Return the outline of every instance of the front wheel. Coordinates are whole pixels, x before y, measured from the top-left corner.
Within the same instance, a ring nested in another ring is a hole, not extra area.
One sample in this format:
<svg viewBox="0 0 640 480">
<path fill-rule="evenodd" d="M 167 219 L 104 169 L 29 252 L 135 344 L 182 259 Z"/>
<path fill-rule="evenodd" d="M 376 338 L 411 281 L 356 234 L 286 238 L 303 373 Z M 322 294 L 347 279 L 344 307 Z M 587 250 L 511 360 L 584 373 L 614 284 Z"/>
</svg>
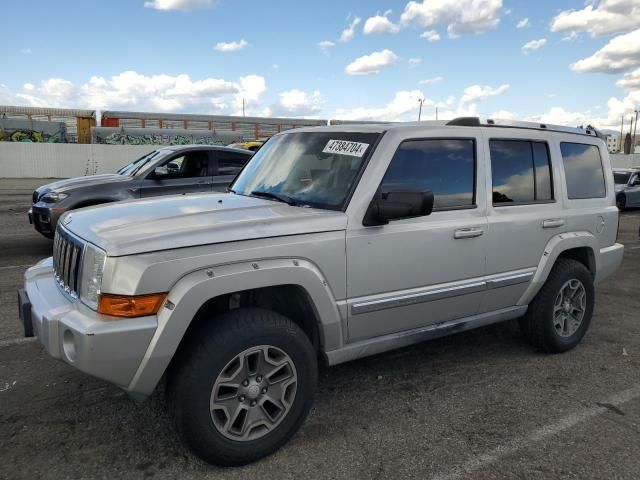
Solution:
<svg viewBox="0 0 640 480">
<path fill-rule="evenodd" d="M 315 351 L 305 333 L 289 319 L 274 312 L 258 309 L 238 309 L 206 323 L 196 334 L 187 339 L 169 379 L 169 401 L 178 430 L 189 447 L 201 458 L 207 462 L 223 466 L 233 466 L 246 464 L 274 452 L 294 435 L 304 421 L 312 404 L 317 378 L 317 363 Z"/>
<path fill-rule="evenodd" d="M 626 196 L 622 194 L 621 194 L 616 197 L 616 205 L 620 211 L 624 211 L 624 210 L 626 206 Z"/>
<path fill-rule="evenodd" d="M 552 353 L 558 353 L 568 351 L 578 345 L 585 334 L 591 321 L 594 304 L 594 294 L 593 277 L 587 268 L 581 263 L 571 259 L 559 258 L 556 263 L 543 287 L 531 303 L 524 317 L 520 319 L 520 326 L 526 338 L 533 346 L 542 351 Z"/>
</svg>

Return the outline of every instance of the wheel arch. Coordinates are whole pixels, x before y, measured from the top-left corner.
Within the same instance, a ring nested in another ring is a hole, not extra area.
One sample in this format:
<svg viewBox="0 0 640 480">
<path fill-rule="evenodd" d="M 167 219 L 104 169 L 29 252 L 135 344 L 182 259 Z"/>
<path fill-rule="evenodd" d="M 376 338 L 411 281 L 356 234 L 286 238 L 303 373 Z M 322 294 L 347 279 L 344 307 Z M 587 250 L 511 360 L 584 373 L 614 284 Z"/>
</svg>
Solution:
<svg viewBox="0 0 640 480">
<path fill-rule="evenodd" d="M 534 277 L 529 286 L 518 301 L 516 305 L 528 305 L 533 299 L 546 281 L 553 267 L 559 258 L 566 258 L 578 261 L 584 265 L 589 271 L 595 280 L 598 267 L 598 261 L 597 252 L 599 252 L 598 240 L 590 232 L 570 232 L 554 236 L 546 245 L 536 270 Z"/>
<path fill-rule="evenodd" d="M 185 339 L 196 331 L 199 323 L 213 320 L 219 314 L 230 309 L 249 306 L 271 309 L 289 317 L 305 331 L 320 354 L 341 347 L 343 342 L 341 316 L 330 288 L 319 269 L 309 261 L 301 259 L 275 259 L 207 268 L 188 274 L 177 282 L 168 294 L 167 305 L 158 314 L 158 327 L 146 351 L 144 358 L 127 390 L 137 395 L 144 396 L 151 394 L 169 366 Z"/>
</svg>

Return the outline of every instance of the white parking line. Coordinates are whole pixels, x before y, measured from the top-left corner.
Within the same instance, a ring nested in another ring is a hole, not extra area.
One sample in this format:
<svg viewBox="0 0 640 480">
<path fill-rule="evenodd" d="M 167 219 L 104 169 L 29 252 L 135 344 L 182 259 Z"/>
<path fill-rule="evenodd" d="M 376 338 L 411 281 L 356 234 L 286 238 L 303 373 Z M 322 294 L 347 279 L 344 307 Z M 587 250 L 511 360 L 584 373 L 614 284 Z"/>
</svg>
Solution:
<svg viewBox="0 0 640 480">
<path fill-rule="evenodd" d="M 466 462 L 453 467 L 450 471 L 441 473 L 433 477 L 433 480 L 455 480 L 460 479 L 499 461 L 504 457 L 531 446 L 550 437 L 563 432 L 575 426 L 610 410 L 604 406 L 598 406 L 581 410 L 568 415 L 551 424 L 542 427 L 533 431 L 529 435 L 517 438 L 493 449 L 470 458 Z M 616 407 L 640 397 L 640 385 L 639 385 L 614 395 L 605 401 L 598 404 Z"/>
<path fill-rule="evenodd" d="M 15 338 L 6 340 L 0 340 L 0 348 L 16 345 L 24 343 L 28 343 L 36 340 L 36 338 L 34 337 L 17 337 L 19 338 Z"/>
</svg>

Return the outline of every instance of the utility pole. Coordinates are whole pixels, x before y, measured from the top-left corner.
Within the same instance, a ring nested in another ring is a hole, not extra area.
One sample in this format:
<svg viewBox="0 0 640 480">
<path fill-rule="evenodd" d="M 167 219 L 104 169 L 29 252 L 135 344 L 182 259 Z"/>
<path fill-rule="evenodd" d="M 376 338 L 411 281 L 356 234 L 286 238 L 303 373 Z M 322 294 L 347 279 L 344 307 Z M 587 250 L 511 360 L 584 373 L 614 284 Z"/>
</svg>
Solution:
<svg viewBox="0 0 640 480">
<path fill-rule="evenodd" d="M 421 116 L 422 106 L 425 99 L 423 98 L 421 98 L 417 101 L 419 101 L 419 110 L 418 121 L 422 120 L 421 119 Z"/>
<path fill-rule="evenodd" d="M 623 148 L 623 141 L 624 131 L 623 133 L 624 125 L 624 114 L 621 118 L 621 130 L 619 146 L 619 151 L 620 153 L 624 153 Z"/>
<path fill-rule="evenodd" d="M 639 110 L 635 110 L 635 122 L 633 135 L 633 139 L 631 151 L 632 154 L 635 153 L 636 139 L 638 116 L 640 112 Z"/>
<path fill-rule="evenodd" d="M 242 97 L 242 116 L 245 117 L 245 99 L 246 98 Z"/>
<path fill-rule="evenodd" d="M 437 105 L 435 110 L 436 122 L 438 119 L 438 109 Z"/>
</svg>

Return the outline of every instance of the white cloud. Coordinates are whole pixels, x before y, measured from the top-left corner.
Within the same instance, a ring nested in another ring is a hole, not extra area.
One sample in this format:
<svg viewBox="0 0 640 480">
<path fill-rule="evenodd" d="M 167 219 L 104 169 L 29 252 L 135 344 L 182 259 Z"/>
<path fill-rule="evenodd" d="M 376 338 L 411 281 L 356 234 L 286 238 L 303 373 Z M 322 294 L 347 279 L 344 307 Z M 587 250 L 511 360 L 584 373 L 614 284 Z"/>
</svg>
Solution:
<svg viewBox="0 0 640 480">
<path fill-rule="evenodd" d="M 348 27 L 343 30 L 340 36 L 339 41 L 345 43 L 346 43 L 352 40 L 355 34 L 355 28 L 359 25 L 361 21 L 361 17 L 355 17 L 351 22 Z"/>
<path fill-rule="evenodd" d="M 621 79 L 616 82 L 616 86 L 623 88 L 640 88 L 640 68 L 639 68 L 631 72 L 625 74 Z"/>
<path fill-rule="evenodd" d="M 5 87 L 0 88 L 0 103 L 45 107 L 107 109 L 119 110 L 230 114 L 240 112 L 244 95 L 246 108 L 255 112 L 266 89 L 265 79 L 257 75 L 244 76 L 235 81 L 212 78 L 193 80 L 186 73 L 174 76 L 162 74 L 149 76 L 133 71 L 126 71 L 110 77 L 93 76 L 85 83 L 77 85 L 67 79 L 53 78 L 45 80 L 36 85 L 28 83 L 23 85 L 21 90 L 14 92 Z"/>
<path fill-rule="evenodd" d="M 345 71 L 349 75 L 361 75 L 378 74 L 380 70 L 393 64 L 399 58 L 391 50 L 385 49 L 384 50 L 359 57 L 347 66 Z"/>
<path fill-rule="evenodd" d="M 443 80 L 443 77 L 439 76 L 433 78 L 420 80 L 419 83 L 421 85 L 431 85 L 439 83 Z"/>
<path fill-rule="evenodd" d="M 30 48 L 23 48 L 18 51 L 22 54 L 29 55 L 33 53 L 32 49 Z"/>
<path fill-rule="evenodd" d="M 591 0 L 582 10 L 566 10 L 559 13 L 551 22 L 551 32 L 565 32 L 569 31 L 580 32 L 587 32 L 593 37 L 625 32 L 640 27 L 640 2 L 636 0 Z"/>
<path fill-rule="evenodd" d="M 540 38 L 542 39 L 532 40 L 528 42 L 522 46 L 522 51 L 525 55 L 530 53 L 533 51 L 537 50 L 543 46 L 548 42 L 545 38 Z"/>
<path fill-rule="evenodd" d="M 317 43 L 317 45 L 323 54 L 325 55 L 329 55 L 329 49 L 335 46 L 335 43 L 331 41 L 327 40 L 324 40 Z"/>
<path fill-rule="evenodd" d="M 153 0 L 144 2 L 144 7 L 167 11 L 172 10 L 181 10 L 185 11 L 203 8 L 209 8 L 215 6 L 218 0 Z"/>
<path fill-rule="evenodd" d="M 367 19 L 364 25 L 363 30 L 363 34 L 372 34 L 389 33 L 394 34 L 400 32 L 400 26 L 392 22 L 388 17 L 392 12 L 389 10 L 382 15 L 378 14 L 374 16 Z"/>
<path fill-rule="evenodd" d="M 516 27 L 517 28 L 519 29 L 526 28 L 530 27 L 530 22 L 528 18 L 524 18 L 517 22 Z"/>
<path fill-rule="evenodd" d="M 296 89 L 291 90 L 279 93 L 279 98 L 278 102 L 265 110 L 266 115 L 297 117 L 307 117 L 316 116 L 320 112 L 322 99 L 320 93 L 317 89 L 313 93 L 309 93 Z"/>
<path fill-rule="evenodd" d="M 570 31 L 569 34 L 568 34 L 561 38 L 562 41 L 571 42 L 575 41 L 579 36 L 577 32 L 575 31 Z"/>
<path fill-rule="evenodd" d="M 436 102 L 432 99 L 426 97 L 422 91 L 418 90 L 396 92 L 392 100 L 384 106 L 376 108 L 366 107 L 350 109 L 340 109 L 335 112 L 334 118 L 349 120 L 412 121 L 417 119 L 419 103 L 419 99 L 424 99 L 422 114 L 422 120 L 435 119 L 435 107 L 439 107 L 439 119 L 453 118 L 458 116 L 477 115 L 476 110 L 477 103 L 494 96 L 500 95 L 508 90 L 509 85 L 503 85 L 497 88 L 493 88 L 489 86 L 482 87 L 478 85 L 474 85 L 465 89 L 464 94 L 455 108 L 455 97 L 451 96 L 444 102 Z"/>
<path fill-rule="evenodd" d="M 383 107 L 373 108 L 338 109 L 335 114 L 335 118 L 346 120 L 397 121 L 407 120 L 408 119 L 417 120 L 418 110 L 419 104 L 418 99 L 425 98 L 421 90 L 414 90 L 412 91 L 400 91 L 395 94 L 392 100 Z M 433 101 L 429 99 L 425 99 L 423 106 L 423 112 L 426 107 L 433 105 Z"/>
<path fill-rule="evenodd" d="M 237 87 L 238 92 L 235 96 L 234 104 L 236 108 L 236 114 L 241 113 L 243 98 L 244 100 L 245 110 L 259 105 L 262 97 L 267 90 L 265 78 L 258 75 L 249 75 L 240 77 L 240 81 Z"/>
<path fill-rule="evenodd" d="M 516 119 L 518 117 L 513 112 L 505 110 L 500 110 L 498 111 L 493 113 L 490 117 L 491 119 L 512 120 Z"/>
<path fill-rule="evenodd" d="M 420 2 L 412 0 L 408 2 L 401 17 L 401 23 L 405 25 L 416 24 L 424 28 L 432 28 L 442 25 L 447 25 L 448 36 L 455 37 L 465 33 L 482 33 L 497 26 L 502 12 L 502 0 L 424 0 Z"/>
<path fill-rule="evenodd" d="M 629 33 L 615 37 L 608 42 L 604 47 L 589 57 L 578 61 L 571 65 L 572 70 L 582 73 L 589 72 L 598 72 L 615 73 L 625 71 L 635 67 L 640 66 L 640 28 Z"/>
<path fill-rule="evenodd" d="M 414 66 L 421 64 L 422 60 L 423 59 L 419 58 L 415 57 L 417 58 L 410 58 L 408 59 L 408 63 Z"/>
<path fill-rule="evenodd" d="M 420 35 L 420 37 L 425 39 L 430 42 L 434 42 L 439 41 L 441 37 L 440 36 L 436 30 L 427 30 Z"/>
<path fill-rule="evenodd" d="M 549 109 L 549 111 L 542 114 L 526 117 L 526 120 L 538 122 L 542 123 L 562 125 L 576 127 L 580 125 L 585 126 L 592 123 L 594 119 L 590 116 L 580 112 L 572 112 L 557 106 Z"/>
<path fill-rule="evenodd" d="M 222 52 L 233 52 L 242 50 L 246 48 L 249 44 L 243 38 L 239 41 L 225 42 L 218 42 L 214 47 L 215 50 Z"/>
<path fill-rule="evenodd" d="M 510 84 L 504 84 L 496 88 L 487 85 L 483 87 L 479 85 L 473 85 L 466 88 L 460 100 L 458 109 L 459 113 L 463 113 L 467 115 L 473 115 L 476 111 L 476 104 L 488 98 L 500 95 L 506 92 L 510 88 Z"/>
</svg>

